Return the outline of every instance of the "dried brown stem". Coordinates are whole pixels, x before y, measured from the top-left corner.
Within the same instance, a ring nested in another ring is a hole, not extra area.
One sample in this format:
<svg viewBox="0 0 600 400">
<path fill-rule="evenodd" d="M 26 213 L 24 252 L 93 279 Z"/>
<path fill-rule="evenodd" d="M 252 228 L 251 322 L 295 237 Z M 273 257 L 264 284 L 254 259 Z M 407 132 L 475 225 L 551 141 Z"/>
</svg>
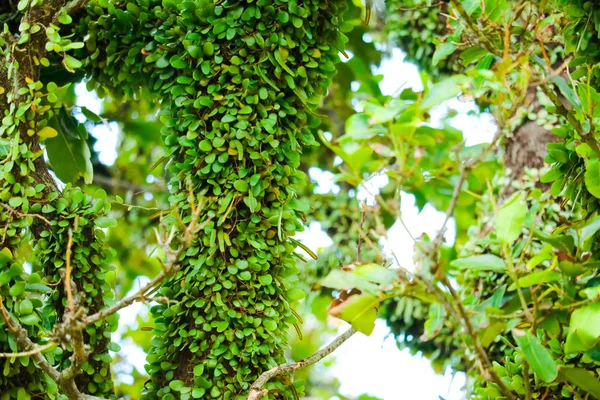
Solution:
<svg viewBox="0 0 600 400">
<path fill-rule="evenodd" d="M 12 332 L 16 332 L 16 328 L 11 324 L 11 319 L 6 310 L 3 303 L 2 297 L 0 294 L 0 313 L 2 316 L 5 322 L 9 328 Z"/>
<path fill-rule="evenodd" d="M 18 211 L 14 208 L 5 203 L 0 202 L 0 207 L 2 207 L 8 211 L 9 212 L 19 217 L 20 218 L 32 217 L 37 218 L 41 220 L 49 226 L 51 226 L 51 222 L 46 218 L 43 216 L 39 214 L 31 213 L 23 213 Z"/>
</svg>

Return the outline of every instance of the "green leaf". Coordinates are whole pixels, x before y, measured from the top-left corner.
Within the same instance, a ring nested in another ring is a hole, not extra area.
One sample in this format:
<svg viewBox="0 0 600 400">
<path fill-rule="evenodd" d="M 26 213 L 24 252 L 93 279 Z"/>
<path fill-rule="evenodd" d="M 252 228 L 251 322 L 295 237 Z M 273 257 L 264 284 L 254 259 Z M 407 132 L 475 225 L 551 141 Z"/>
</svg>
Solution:
<svg viewBox="0 0 600 400">
<path fill-rule="evenodd" d="M 356 276 L 362 279 L 379 284 L 383 285 L 387 285 L 391 284 L 396 280 L 398 276 L 397 271 L 372 263 L 373 264 L 368 264 L 358 265 L 352 273 Z"/>
<path fill-rule="evenodd" d="M 580 234 L 579 239 L 581 244 L 585 243 L 589 239 L 593 238 L 600 228 L 600 216 L 597 216 L 588 221 L 582 226 L 578 226 L 577 229 Z"/>
<path fill-rule="evenodd" d="M 379 297 L 369 294 L 352 295 L 341 303 L 330 308 L 330 314 L 342 319 L 351 324 L 354 329 L 367 335 L 371 334 L 374 328 L 377 315 L 377 310 L 376 308 L 380 302 Z"/>
<path fill-rule="evenodd" d="M 19 320 L 22 324 L 27 325 L 33 325 L 37 324 L 40 320 L 40 319 L 37 314 L 33 313 L 22 316 L 18 318 L 20 319 Z"/>
<path fill-rule="evenodd" d="M 426 336 L 428 340 L 433 339 L 439 332 L 443 326 L 445 318 L 445 313 L 442 305 L 438 303 L 435 303 L 430 306 L 429 313 L 428 317 L 424 324 Z"/>
<path fill-rule="evenodd" d="M 90 121 L 95 122 L 93 123 L 98 123 L 102 122 L 102 119 L 96 114 L 85 107 L 81 107 L 81 110 L 85 117 Z"/>
<path fill-rule="evenodd" d="M 542 271 L 536 271 L 522 277 L 518 279 L 518 284 L 520 288 L 535 286 L 541 283 L 546 283 L 556 281 L 560 279 L 561 274 L 557 272 L 549 270 Z M 514 282 L 507 290 L 516 290 L 516 285 Z"/>
<path fill-rule="evenodd" d="M 51 138 L 56 137 L 58 133 L 57 133 L 56 129 L 53 128 L 49 126 L 46 126 L 37 132 L 37 135 L 43 139 Z"/>
<path fill-rule="evenodd" d="M 287 292 L 287 296 L 291 301 L 295 301 L 303 299 L 306 295 L 306 294 L 302 289 L 296 288 L 292 288 Z"/>
<path fill-rule="evenodd" d="M 575 243 L 573 237 L 569 235 L 562 235 L 548 234 L 533 227 L 532 231 L 533 235 L 538 239 L 553 246 L 555 248 L 563 251 L 569 254 L 573 254 L 575 247 Z"/>
<path fill-rule="evenodd" d="M 461 75 L 457 75 L 441 81 L 428 90 L 421 103 L 421 107 L 426 110 L 429 109 L 457 96 L 461 92 L 462 88 L 469 80 L 466 76 Z"/>
<path fill-rule="evenodd" d="M 510 244 L 519 237 L 523 228 L 523 223 L 527 213 L 527 205 L 522 193 L 516 193 L 508 200 L 507 200 L 499 210 L 496 216 L 496 234 L 498 239 Z"/>
<path fill-rule="evenodd" d="M 66 25 L 70 24 L 72 21 L 72 20 L 71 16 L 67 13 L 65 8 L 63 8 L 59 15 L 57 19 L 61 24 Z"/>
<path fill-rule="evenodd" d="M 181 380 L 174 380 L 170 382 L 169 383 L 169 387 L 175 391 L 180 391 L 185 385 L 185 383 Z"/>
<path fill-rule="evenodd" d="M 10 296 L 15 297 L 21 296 L 24 292 L 25 291 L 26 283 L 23 281 L 14 283 L 10 288 L 9 291 Z"/>
<path fill-rule="evenodd" d="M 352 288 L 358 289 L 364 292 L 377 293 L 379 289 L 379 286 L 367 280 L 356 275 L 350 271 L 343 271 L 338 269 L 334 269 L 320 282 L 322 286 L 328 287 L 334 289 L 341 290 L 354 289 Z"/>
<path fill-rule="evenodd" d="M 477 255 L 469 257 L 454 260 L 450 262 L 450 266 L 460 269 L 474 269 L 499 272 L 503 272 L 507 269 L 505 263 L 503 259 L 494 255 L 488 254 L 486 255 Z"/>
<path fill-rule="evenodd" d="M 59 115 L 49 122 L 57 132 L 57 136 L 46 140 L 45 143 L 47 153 L 54 172 L 59 179 L 66 183 L 76 183 L 81 176 L 88 185 L 92 182 L 93 174 L 93 167 L 91 161 L 91 154 L 88 146 L 85 140 L 81 136 L 80 129 L 86 129 L 83 127 L 80 128 L 78 122 L 71 116 L 61 109 Z"/>
<path fill-rule="evenodd" d="M 238 180 L 234 182 L 234 188 L 240 192 L 244 193 L 245 192 L 248 190 L 248 183 L 244 180 Z"/>
<path fill-rule="evenodd" d="M 577 352 L 584 352 L 590 349 L 596 345 L 600 336 L 600 302 L 596 302 L 584 307 L 575 310 L 571 315 L 567 337 L 564 349 L 565 354 Z"/>
<path fill-rule="evenodd" d="M 557 378 L 558 370 L 556 363 L 549 350 L 542 346 L 538 338 L 529 332 L 514 329 L 513 332 L 513 337 L 523 353 L 533 372 L 541 379 L 546 382 L 552 382 Z"/>
<path fill-rule="evenodd" d="M 288 50 L 282 47 L 279 47 L 278 50 L 273 52 L 274 57 L 277 62 L 287 73 L 293 77 L 295 77 L 295 74 L 286 64 Z"/>
<path fill-rule="evenodd" d="M 455 52 L 457 48 L 455 44 L 448 42 L 449 43 L 444 43 L 436 47 L 436 49 L 432 57 L 432 65 L 435 66 L 441 61 L 447 58 L 447 57 Z"/>
<path fill-rule="evenodd" d="M 9 206 L 14 208 L 18 207 L 23 204 L 23 198 L 21 197 L 11 197 L 9 200 Z"/>
<path fill-rule="evenodd" d="M 67 69 L 67 70 L 72 71 L 78 69 L 82 67 L 82 62 L 71 56 L 67 54 L 65 54 L 65 59 L 64 57 L 63 63 Z"/>
<path fill-rule="evenodd" d="M 263 326 L 269 331 L 276 331 L 278 326 L 277 325 L 277 324 L 274 320 L 270 319 L 264 319 L 262 322 Z"/>
<path fill-rule="evenodd" d="M 96 217 L 95 223 L 98 227 L 103 228 L 114 228 L 118 225 L 116 219 L 109 217 L 105 216 L 101 216 L 97 218 Z"/>
<path fill-rule="evenodd" d="M 587 161 L 586 166 L 586 170 L 584 175 L 584 179 L 586 187 L 590 194 L 597 198 L 600 198 L 600 161 L 596 156 Z"/>
<path fill-rule="evenodd" d="M 570 368 L 562 366 L 559 369 L 559 376 L 561 380 L 569 382 L 578 388 L 594 396 L 596 399 L 600 399 L 600 381 L 595 374 L 591 373 L 591 372 L 581 368 Z"/>
</svg>

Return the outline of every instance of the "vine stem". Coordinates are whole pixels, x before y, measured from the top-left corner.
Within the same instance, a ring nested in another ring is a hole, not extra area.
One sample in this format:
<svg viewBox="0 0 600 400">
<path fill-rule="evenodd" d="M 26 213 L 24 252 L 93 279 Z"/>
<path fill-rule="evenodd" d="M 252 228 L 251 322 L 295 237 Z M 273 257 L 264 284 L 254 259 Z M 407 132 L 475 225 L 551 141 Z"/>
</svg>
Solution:
<svg viewBox="0 0 600 400">
<path fill-rule="evenodd" d="M 42 346 L 38 346 L 34 349 L 27 351 L 11 353 L 0 353 L 0 358 L 12 358 L 29 357 L 37 353 L 41 353 L 47 350 L 56 346 L 56 343 L 51 342 Z"/>
<path fill-rule="evenodd" d="M 280 365 L 268 370 L 261 374 L 251 386 L 247 399 L 248 400 L 259 400 L 268 394 L 268 389 L 262 389 L 271 379 L 279 375 L 287 375 L 297 370 L 311 365 L 319 361 L 330 354 L 357 332 L 352 327 L 331 342 L 330 344 L 308 357 L 295 363 Z"/>
</svg>

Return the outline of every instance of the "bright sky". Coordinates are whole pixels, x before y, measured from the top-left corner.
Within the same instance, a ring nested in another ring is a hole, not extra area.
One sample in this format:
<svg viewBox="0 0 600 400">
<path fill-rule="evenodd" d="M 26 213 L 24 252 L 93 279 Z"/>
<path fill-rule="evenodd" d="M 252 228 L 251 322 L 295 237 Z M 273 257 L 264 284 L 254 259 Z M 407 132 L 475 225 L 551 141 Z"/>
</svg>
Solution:
<svg viewBox="0 0 600 400">
<path fill-rule="evenodd" d="M 359 332 L 335 352 L 336 364 L 330 371 L 341 383 L 341 394 L 352 397 L 365 393 L 387 400 L 438 400 L 440 396 L 449 400 L 458 400 L 464 397 L 461 388 L 466 380 L 460 374 L 454 377 L 448 373 L 442 376 L 434 373 L 428 361 L 418 356 L 411 356 L 408 351 L 398 351 L 394 338 L 388 337 L 389 331 L 383 321 L 377 321 L 375 330 L 368 338 Z M 446 105 L 460 112 L 452 121 L 452 125 L 464 132 L 468 145 L 490 141 L 496 131 L 490 116 L 477 117 L 466 113 L 475 109 L 474 104 L 451 100 Z M 421 88 L 420 79 L 416 67 L 403 61 L 403 54 L 395 49 L 391 58 L 385 61 L 377 72 L 385 76 L 380 85 L 384 94 L 392 94 L 404 87 Z M 417 237 L 424 232 L 433 237 L 443 221 L 443 214 L 427 205 L 420 214 L 414 204 L 414 198 L 410 195 L 403 195 L 402 202 L 403 217 L 413 236 Z M 404 268 L 412 268 L 413 244 L 405 229 L 398 223 L 390 229 L 388 240 L 383 249 L 388 253 L 394 252 Z M 92 133 L 98 139 L 96 150 L 100 152 L 100 161 L 111 165 L 116 157 L 115 150 L 118 138 L 118 126 L 114 125 L 100 126 Z M 332 243 L 317 223 L 312 223 L 308 230 L 297 236 L 309 247 L 315 249 Z M 83 84 L 76 87 L 80 104 L 95 112 L 101 112 L 98 98 L 88 92 Z M 122 342 L 122 355 L 143 371 L 144 354 L 141 350 Z M 335 187 L 332 174 L 313 169 L 310 176 L 319 182 L 321 190 L 326 192 Z M 367 183 L 368 188 L 359 192 L 359 196 L 368 200 L 372 192 L 386 183 L 384 177 L 376 177 Z M 121 312 L 121 323 L 132 323 L 141 309 L 141 305 L 133 305 Z M 433 121 L 439 120 L 446 112 L 447 107 L 442 106 L 432 110 Z M 449 225 L 449 242 L 453 241 L 454 222 Z"/>
</svg>

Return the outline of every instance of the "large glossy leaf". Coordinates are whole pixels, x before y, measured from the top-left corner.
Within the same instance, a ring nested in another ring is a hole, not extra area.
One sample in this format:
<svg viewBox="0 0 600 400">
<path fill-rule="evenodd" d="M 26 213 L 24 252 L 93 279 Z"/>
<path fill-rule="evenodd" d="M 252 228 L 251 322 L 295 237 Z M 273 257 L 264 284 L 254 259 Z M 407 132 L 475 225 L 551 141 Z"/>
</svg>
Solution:
<svg viewBox="0 0 600 400">
<path fill-rule="evenodd" d="M 87 184 L 92 183 L 93 173 L 93 169 L 91 161 L 91 154 L 85 138 L 84 127 L 77 122 L 72 116 L 61 110 L 59 113 L 51 122 L 52 127 L 57 131 L 57 136 L 46 139 L 45 143 L 46 149 L 53 171 L 60 180 L 66 183 L 75 183 L 82 177 Z"/>
<path fill-rule="evenodd" d="M 518 279 L 518 283 L 519 287 L 529 287 L 538 285 L 542 283 L 554 282 L 560 279 L 561 274 L 557 272 L 548 270 L 541 271 L 536 271 L 522 277 Z M 515 290 L 517 287 L 516 283 L 513 283 L 507 290 Z"/>
<path fill-rule="evenodd" d="M 517 239 L 520 235 L 523 228 L 523 223 L 527 213 L 527 206 L 523 194 L 519 193 L 514 195 L 508 200 L 504 204 L 498 211 L 496 218 L 496 234 L 499 240 L 509 243 Z"/>
<path fill-rule="evenodd" d="M 372 263 L 368 264 L 358 265 L 352 273 L 357 276 L 368 281 L 376 283 L 382 285 L 388 285 L 393 283 L 398 276 L 397 271 Z"/>
<path fill-rule="evenodd" d="M 569 330 L 564 349 L 565 353 L 582 352 L 586 351 L 595 346 L 600 336 L 600 301 L 576 310 L 572 313 L 569 326 Z"/>
<path fill-rule="evenodd" d="M 555 380 L 558 374 L 558 369 L 556 363 L 549 350 L 544 347 L 540 342 L 538 338 L 529 332 L 525 332 L 520 330 L 513 330 L 513 337 L 523 353 L 533 372 L 541 379 L 546 382 L 551 382 Z"/>
</svg>

